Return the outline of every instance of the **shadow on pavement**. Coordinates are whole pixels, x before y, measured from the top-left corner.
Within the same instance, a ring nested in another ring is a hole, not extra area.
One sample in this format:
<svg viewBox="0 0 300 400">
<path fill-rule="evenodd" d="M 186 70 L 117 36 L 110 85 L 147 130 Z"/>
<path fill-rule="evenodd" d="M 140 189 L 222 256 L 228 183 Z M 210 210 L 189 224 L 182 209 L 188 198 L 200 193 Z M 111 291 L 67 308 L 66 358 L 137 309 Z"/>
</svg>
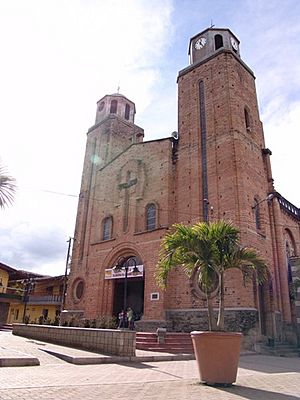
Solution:
<svg viewBox="0 0 300 400">
<path fill-rule="evenodd" d="M 144 369 L 152 369 L 156 372 L 177 378 L 182 379 L 183 379 L 181 376 L 177 375 L 164 371 L 159 368 L 159 366 L 153 366 L 148 364 L 138 363 L 119 363 L 121 364 L 131 368 Z"/>
<path fill-rule="evenodd" d="M 268 356 L 261 356 L 250 356 L 241 358 L 239 364 L 239 368 L 272 374 L 273 373 L 300 372 L 300 358 L 297 357 L 293 358 L 282 357 Z"/>
<path fill-rule="evenodd" d="M 133 362 L 119 362 L 119 365 L 123 365 L 127 367 L 139 369 L 152 369 L 156 368 L 156 366 L 148 365 L 150 364 L 145 364 L 142 362 L 137 363 Z"/>
<path fill-rule="evenodd" d="M 218 389 L 225 392 L 240 396 L 242 398 L 248 399 L 251 400 L 260 400 L 258 399 L 265 400 L 299 400 L 299 398 L 300 397 L 291 395 L 260 389 L 252 388 L 239 385 L 234 385 L 233 387 L 227 388 L 218 387 L 217 390 Z"/>
</svg>

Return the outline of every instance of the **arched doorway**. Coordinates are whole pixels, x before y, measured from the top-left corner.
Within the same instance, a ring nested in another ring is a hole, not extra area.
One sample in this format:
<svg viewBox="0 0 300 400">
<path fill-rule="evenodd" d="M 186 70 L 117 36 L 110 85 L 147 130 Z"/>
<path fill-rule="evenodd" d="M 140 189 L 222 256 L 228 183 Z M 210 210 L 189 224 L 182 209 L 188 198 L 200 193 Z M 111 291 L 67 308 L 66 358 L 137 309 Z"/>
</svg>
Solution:
<svg viewBox="0 0 300 400">
<path fill-rule="evenodd" d="M 144 270 L 142 262 L 140 258 L 132 255 L 133 256 L 126 256 L 126 259 L 134 259 L 139 272 L 134 273 L 132 264 L 128 269 L 127 279 L 125 279 L 125 269 L 118 273 L 114 280 L 114 292 L 113 311 L 113 315 L 117 317 L 120 312 L 124 309 L 124 295 L 126 290 L 126 308 L 130 307 L 133 311 L 136 320 L 141 319 L 144 311 Z"/>
<path fill-rule="evenodd" d="M 258 286 L 258 296 L 259 302 L 258 304 L 259 318 L 260 334 L 266 336 L 270 338 L 275 338 L 276 334 L 276 330 L 274 324 L 273 316 L 274 312 L 273 285 L 273 280 L 271 274 L 268 274 L 268 278 L 267 281 Z"/>
</svg>

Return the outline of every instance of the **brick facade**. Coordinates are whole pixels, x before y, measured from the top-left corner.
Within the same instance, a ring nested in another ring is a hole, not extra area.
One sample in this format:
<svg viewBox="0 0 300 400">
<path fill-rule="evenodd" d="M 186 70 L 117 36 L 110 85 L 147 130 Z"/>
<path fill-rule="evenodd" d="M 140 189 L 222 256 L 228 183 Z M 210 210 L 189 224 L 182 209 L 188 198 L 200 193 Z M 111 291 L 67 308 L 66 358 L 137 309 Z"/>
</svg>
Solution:
<svg viewBox="0 0 300 400">
<path fill-rule="evenodd" d="M 105 270 L 113 267 L 120 256 L 134 256 L 144 269 L 144 278 L 128 278 L 128 305 L 135 307 L 135 301 L 139 301 L 142 317 L 137 324 L 141 330 L 156 326 L 175 326 L 177 330 L 186 330 L 187 316 L 178 318 L 182 313 L 205 308 L 205 302 L 193 297 L 189 281 L 179 270 L 171 274 L 168 289 L 163 293 L 156 285 L 154 275 L 161 239 L 171 225 L 176 222 L 192 223 L 202 220 L 230 219 L 241 231 L 241 243 L 255 247 L 267 261 L 270 269 L 270 281 L 260 288 L 255 285 L 243 286 L 240 273 L 236 271 L 228 273 L 226 292 L 226 308 L 235 315 L 239 309 L 242 315 L 251 315 L 251 322 L 243 324 L 252 328 L 255 319 L 257 329 L 264 335 L 284 340 L 284 328 L 293 326 L 293 306 L 289 294 L 288 258 L 297 256 L 300 248 L 299 222 L 300 216 L 299 209 L 290 204 L 274 189 L 270 163 L 271 151 L 265 148 L 263 129 L 258 108 L 254 74 L 240 58 L 238 41 L 228 29 L 208 29 L 191 39 L 190 52 L 192 64 L 178 74 L 178 125 L 179 139 L 175 137 L 144 142 L 142 129 L 134 124 L 135 105 L 120 94 L 106 96 L 98 102 L 95 125 L 88 131 L 86 153 L 84 164 L 66 306 L 68 310 L 82 311 L 86 318 L 95 318 L 101 315 L 116 315 L 122 304 L 120 293 L 124 288 L 124 279 L 105 279 Z M 155 207 L 155 229 L 147 229 L 147 212 L 149 204 Z M 195 43 L 201 36 L 207 40 L 203 49 L 195 49 Z M 103 239 L 103 229 L 108 220 L 109 238 Z M 80 280 L 84 291 L 76 298 L 76 288 Z M 216 35 L 222 36 L 221 47 L 216 48 Z M 287 257 L 287 241 L 291 250 Z"/>
</svg>

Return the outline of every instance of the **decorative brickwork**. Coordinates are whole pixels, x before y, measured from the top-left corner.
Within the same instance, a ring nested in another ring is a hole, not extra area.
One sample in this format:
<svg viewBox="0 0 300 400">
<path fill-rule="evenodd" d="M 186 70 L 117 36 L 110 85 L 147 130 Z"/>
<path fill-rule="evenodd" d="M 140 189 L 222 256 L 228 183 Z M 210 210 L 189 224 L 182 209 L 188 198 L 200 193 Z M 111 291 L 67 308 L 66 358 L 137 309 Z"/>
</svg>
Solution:
<svg viewBox="0 0 300 400">
<path fill-rule="evenodd" d="M 167 319 L 172 321 L 173 323 L 172 329 L 177 332 L 189 332 L 192 330 L 208 330 L 207 310 L 203 310 L 166 310 Z M 225 311 L 226 330 L 234 332 L 235 331 L 247 334 L 252 329 L 257 327 L 258 321 L 258 313 L 256 309 L 233 309 Z"/>
</svg>

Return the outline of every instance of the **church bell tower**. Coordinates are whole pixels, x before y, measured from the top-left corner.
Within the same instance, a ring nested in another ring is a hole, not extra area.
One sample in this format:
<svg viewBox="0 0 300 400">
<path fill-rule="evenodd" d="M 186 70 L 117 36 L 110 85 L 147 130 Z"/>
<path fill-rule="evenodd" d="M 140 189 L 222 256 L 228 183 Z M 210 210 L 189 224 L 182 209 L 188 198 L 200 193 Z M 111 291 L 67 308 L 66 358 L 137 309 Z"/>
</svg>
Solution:
<svg viewBox="0 0 300 400">
<path fill-rule="evenodd" d="M 178 169 L 178 220 L 189 223 L 200 219 L 207 220 L 225 219 L 233 221 L 241 230 L 246 225 L 255 230 L 252 206 L 255 199 L 259 200 L 265 198 L 272 189 L 272 179 L 268 161 L 269 152 L 265 148 L 263 131 L 259 116 L 254 74 L 240 57 L 240 43 L 236 36 L 228 29 L 209 28 L 191 38 L 189 46 L 190 65 L 179 72 L 178 81 L 179 146 Z"/>
<path fill-rule="evenodd" d="M 265 148 L 263 129 L 259 114 L 254 74 L 241 58 L 239 39 L 228 29 L 208 28 L 191 38 L 189 45 L 189 55 L 190 65 L 178 73 L 178 127 L 179 135 L 177 169 L 177 196 L 176 201 L 177 221 L 190 224 L 200 221 L 213 222 L 223 219 L 231 222 L 241 230 L 241 244 L 255 247 L 268 262 L 272 263 L 272 243 L 267 202 L 263 200 L 274 190 L 269 157 L 271 152 Z M 227 287 L 228 310 L 242 309 L 250 315 L 252 310 L 259 310 L 267 304 L 271 304 L 267 287 L 265 295 L 258 295 L 259 288 L 243 287 L 240 276 L 234 271 Z M 261 321 L 261 326 L 271 326 L 271 307 L 260 314 L 266 316 L 266 321 Z M 274 267 L 270 265 L 271 274 Z"/>
</svg>

